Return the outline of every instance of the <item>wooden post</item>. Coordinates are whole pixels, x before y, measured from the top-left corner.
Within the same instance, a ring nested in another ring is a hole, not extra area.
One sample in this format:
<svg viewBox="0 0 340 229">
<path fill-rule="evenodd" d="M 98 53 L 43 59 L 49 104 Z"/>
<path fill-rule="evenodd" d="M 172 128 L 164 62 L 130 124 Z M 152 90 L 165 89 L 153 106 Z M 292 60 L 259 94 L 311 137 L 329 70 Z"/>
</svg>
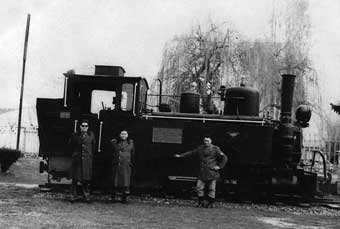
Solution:
<svg viewBox="0 0 340 229">
<path fill-rule="evenodd" d="M 24 83 L 25 69 L 26 63 L 27 49 L 29 32 L 30 20 L 30 14 L 28 14 L 27 17 L 26 29 L 25 36 L 24 48 L 23 61 L 22 75 L 21 86 L 20 98 L 19 107 L 18 123 L 17 136 L 17 140 L 16 149 L 19 150 L 20 140 L 21 122 L 22 110 L 22 106 L 24 87 Z"/>
</svg>

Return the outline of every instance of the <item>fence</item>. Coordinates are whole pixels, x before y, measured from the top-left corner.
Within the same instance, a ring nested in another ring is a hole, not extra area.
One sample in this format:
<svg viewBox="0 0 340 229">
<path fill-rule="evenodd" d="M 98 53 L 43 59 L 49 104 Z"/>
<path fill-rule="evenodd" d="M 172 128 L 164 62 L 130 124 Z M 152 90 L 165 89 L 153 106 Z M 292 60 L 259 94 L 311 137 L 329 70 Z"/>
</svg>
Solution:
<svg viewBox="0 0 340 229">
<path fill-rule="evenodd" d="M 310 151 L 315 149 L 320 150 L 324 153 L 329 161 L 333 163 L 334 162 L 336 163 L 334 164 L 339 164 L 340 140 L 327 139 L 323 139 L 325 140 L 304 140 L 305 151 Z"/>
<path fill-rule="evenodd" d="M 38 131 L 37 127 L 21 127 L 20 140 L 19 148 L 23 153 L 27 154 L 38 155 L 39 149 L 39 144 Z M 4 147 L 12 149 L 16 149 L 17 135 L 17 127 L 15 126 L 0 126 L 0 147 Z"/>
</svg>

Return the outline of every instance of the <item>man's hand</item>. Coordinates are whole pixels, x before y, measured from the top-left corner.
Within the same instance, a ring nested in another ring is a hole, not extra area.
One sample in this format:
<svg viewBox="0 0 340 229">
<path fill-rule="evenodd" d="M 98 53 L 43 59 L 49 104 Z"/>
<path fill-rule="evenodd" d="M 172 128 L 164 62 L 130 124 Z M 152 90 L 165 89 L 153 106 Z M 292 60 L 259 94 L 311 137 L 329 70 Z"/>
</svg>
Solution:
<svg viewBox="0 0 340 229">
<path fill-rule="evenodd" d="M 173 157 L 178 158 L 180 158 L 182 156 L 178 154 L 174 154 Z"/>
<path fill-rule="evenodd" d="M 218 166 L 214 166 L 213 169 L 214 170 L 216 171 L 220 169 L 220 167 Z"/>
</svg>

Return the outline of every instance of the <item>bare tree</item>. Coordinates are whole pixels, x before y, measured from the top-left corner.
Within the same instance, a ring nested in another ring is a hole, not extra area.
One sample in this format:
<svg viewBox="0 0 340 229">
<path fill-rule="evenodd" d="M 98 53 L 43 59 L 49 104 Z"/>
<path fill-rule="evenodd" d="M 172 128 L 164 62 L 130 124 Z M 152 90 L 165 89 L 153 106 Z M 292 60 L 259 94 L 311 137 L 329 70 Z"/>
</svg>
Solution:
<svg viewBox="0 0 340 229">
<path fill-rule="evenodd" d="M 211 104 L 210 97 L 220 87 L 222 77 L 220 69 L 225 60 L 223 55 L 225 54 L 224 50 L 228 45 L 228 38 L 231 30 L 222 31 L 220 27 L 213 23 L 210 23 L 207 29 L 203 30 L 201 25 L 195 26 L 189 34 L 176 37 L 167 45 L 163 54 L 163 60 L 160 73 L 158 77 L 163 81 L 164 86 L 164 90 L 166 93 L 179 95 L 182 92 L 189 89 L 200 93 L 203 98 L 203 110 L 207 112 L 211 110 L 210 106 Z"/>
</svg>

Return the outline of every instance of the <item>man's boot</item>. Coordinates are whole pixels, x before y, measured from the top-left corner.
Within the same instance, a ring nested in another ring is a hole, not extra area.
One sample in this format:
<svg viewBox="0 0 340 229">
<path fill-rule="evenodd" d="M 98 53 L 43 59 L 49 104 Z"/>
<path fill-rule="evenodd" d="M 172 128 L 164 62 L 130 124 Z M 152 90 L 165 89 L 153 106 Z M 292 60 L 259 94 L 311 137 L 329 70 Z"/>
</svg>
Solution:
<svg viewBox="0 0 340 229">
<path fill-rule="evenodd" d="M 84 184 L 83 185 L 83 190 L 85 202 L 89 203 L 91 202 L 90 195 L 90 189 L 89 187 L 90 185 L 86 183 Z"/>
<path fill-rule="evenodd" d="M 203 207 L 204 205 L 204 197 L 200 197 L 199 195 L 198 200 L 198 202 L 196 206 L 199 207 Z"/>
<path fill-rule="evenodd" d="M 121 202 L 124 203 L 128 203 L 128 198 L 127 200 L 128 194 L 124 192 L 122 194 Z"/>
<path fill-rule="evenodd" d="M 77 200 L 77 183 L 74 184 L 74 183 L 71 184 L 71 188 L 70 192 L 71 190 L 71 195 L 70 202 L 73 203 Z"/>
<path fill-rule="evenodd" d="M 208 197 L 208 204 L 207 202 L 206 208 L 213 208 L 214 206 L 214 198 L 210 197 Z"/>
<path fill-rule="evenodd" d="M 110 201 L 111 203 L 115 203 L 116 201 L 116 193 L 114 192 L 112 192 L 110 196 Z"/>
</svg>

